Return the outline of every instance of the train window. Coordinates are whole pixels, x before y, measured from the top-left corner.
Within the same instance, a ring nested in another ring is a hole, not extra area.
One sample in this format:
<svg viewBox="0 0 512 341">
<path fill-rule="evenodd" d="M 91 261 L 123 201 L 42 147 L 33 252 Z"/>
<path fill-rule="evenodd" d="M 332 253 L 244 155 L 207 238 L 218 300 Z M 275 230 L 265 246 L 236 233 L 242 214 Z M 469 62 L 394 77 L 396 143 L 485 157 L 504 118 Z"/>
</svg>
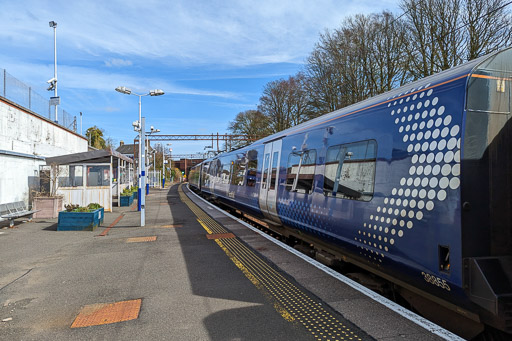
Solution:
<svg viewBox="0 0 512 341">
<path fill-rule="evenodd" d="M 247 162 L 248 161 L 244 158 L 246 157 L 241 157 L 232 162 L 232 171 L 231 184 L 241 186 L 244 184 L 244 176 L 246 168 Z"/>
<path fill-rule="evenodd" d="M 216 159 L 213 165 L 214 165 L 212 173 L 213 177 L 213 182 L 216 183 L 220 182 L 221 175 L 222 171 L 222 164 L 220 159 Z"/>
<path fill-rule="evenodd" d="M 266 189 L 267 188 L 268 178 L 268 171 L 270 159 L 270 153 L 266 153 L 268 154 L 265 154 L 265 158 L 263 171 L 262 178 L 262 189 Z"/>
<path fill-rule="evenodd" d="M 202 168 L 202 173 L 201 177 L 202 181 L 202 185 L 205 186 L 209 183 L 209 173 L 210 163 L 205 163 Z"/>
<path fill-rule="evenodd" d="M 308 194 L 312 192 L 314 182 L 316 158 L 316 150 L 309 150 L 301 152 L 292 152 L 289 156 L 287 168 L 286 186 L 285 188 L 289 191 L 295 191 L 295 192 Z"/>
<path fill-rule="evenodd" d="M 220 174 L 220 182 L 224 184 L 229 184 L 230 182 L 230 178 L 232 167 L 231 161 L 227 159 L 223 159 L 222 162 L 222 166 Z"/>
<path fill-rule="evenodd" d="M 277 166 L 279 159 L 279 152 L 274 152 L 273 154 L 272 163 L 271 176 L 270 180 L 270 184 L 269 189 L 275 189 L 276 184 L 277 172 Z"/>
<path fill-rule="evenodd" d="M 324 178 L 324 195 L 356 200 L 369 201 L 373 197 L 377 146 L 375 140 L 370 140 L 359 142 L 334 146 L 328 148 L 326 158 Z"/>
<path fill-rule="evenodd" d="M 257 150 L 251 150 L 247 152 L 247 160 L 248 158 L 247 169 L 246 182 L 247 186 L 254 187 L 256 183 L 256 176 L 257 172 L 258 162 L 257 158 L 258 154 Z"/>
</svg>

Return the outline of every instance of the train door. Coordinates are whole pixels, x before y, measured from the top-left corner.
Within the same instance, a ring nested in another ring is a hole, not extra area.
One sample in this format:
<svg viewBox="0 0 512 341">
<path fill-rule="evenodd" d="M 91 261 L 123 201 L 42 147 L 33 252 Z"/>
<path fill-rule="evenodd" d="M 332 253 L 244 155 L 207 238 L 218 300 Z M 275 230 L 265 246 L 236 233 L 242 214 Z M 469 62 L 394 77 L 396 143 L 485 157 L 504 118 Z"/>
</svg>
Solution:
<svg viewBox="0 0 512 341">
<path fill-rule="evenodd" d="M 259 203 L 262 213 L 269 219 L 280 224 L 281 222 L 278 216 L 276 207 L 277 201 L 277 195 L 279 175 L 280 159 L 281 154 L 282 140 L 272 142 L 265 144 L 264 157 L 264 161 L 262 171 L 262 177 L 259 196 Z"/>
</svg>

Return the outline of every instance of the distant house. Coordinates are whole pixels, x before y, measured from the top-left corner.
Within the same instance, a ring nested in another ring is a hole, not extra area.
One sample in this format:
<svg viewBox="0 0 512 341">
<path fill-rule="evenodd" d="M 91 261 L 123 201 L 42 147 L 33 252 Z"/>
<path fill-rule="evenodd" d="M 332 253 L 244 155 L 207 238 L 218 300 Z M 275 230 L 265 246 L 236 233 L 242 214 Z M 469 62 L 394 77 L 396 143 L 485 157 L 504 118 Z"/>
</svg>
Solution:
<svg viewBox="0 0 512 341">
<path fill-rule="evenodd" d="M 120 141 L 120 146 L 115 150 L 119 153 L 122 154 L 127 157 L 131 158 L 133 160 L 138 153 L 138 145 L 132 144 L 124 144 L 124 142 L 122 141 Z"/>
<path fill-rule="evenodd" d="M 123 154 L 125 156 L 130 158 L 135 161 L 135 164 L 137 164 L 138 154 L 138 148 L 139 148 L 138 144 L 126 144 L 125 145 L 123 141 L 120 141 L 120 145 L 116 150 L 116 152 Z M 148 153 L 152 152 L 153 148 L 149 145 L 149 150 L 145 151 Z"/>
</svg>

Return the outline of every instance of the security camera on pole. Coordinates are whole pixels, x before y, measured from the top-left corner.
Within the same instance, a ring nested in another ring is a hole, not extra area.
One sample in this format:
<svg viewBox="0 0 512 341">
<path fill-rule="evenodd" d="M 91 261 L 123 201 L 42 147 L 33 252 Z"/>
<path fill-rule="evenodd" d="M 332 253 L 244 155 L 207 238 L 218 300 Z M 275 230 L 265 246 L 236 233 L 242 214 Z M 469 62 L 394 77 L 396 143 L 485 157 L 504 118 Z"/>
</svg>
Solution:
<svg viewBox="0 0 512 341">
<path fill-rule="evenodd" d="M 50 21 L 49 26 L 54 29 L 54 77 L 46 82 L 50 85 L 47 89 L 49 91 L 54 90 L 54 96 L 50 98 L 50 106 L 55 106 L 55 122 L 58 123 L 58 106 L 60 103 L 60 98 L 58 97 L 57 88 L 57 62 L 56 39 L 56 33 L 57 23 L 54 21 Z"/>
</svg>

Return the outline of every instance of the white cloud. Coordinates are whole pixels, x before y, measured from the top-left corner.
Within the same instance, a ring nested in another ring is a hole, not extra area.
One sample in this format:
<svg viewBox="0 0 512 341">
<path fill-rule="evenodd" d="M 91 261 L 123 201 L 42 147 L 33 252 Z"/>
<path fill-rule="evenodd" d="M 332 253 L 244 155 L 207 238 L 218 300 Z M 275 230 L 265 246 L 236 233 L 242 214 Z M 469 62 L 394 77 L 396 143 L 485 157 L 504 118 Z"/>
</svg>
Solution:
<svg viewBox="0 0 512 341">
<path fill-rule="evenodd" d="M 118 58 L 112 58 L 112 59 L 105 61 L 105 66 L 110 67 L 124 67 L 133 65 L 133 64 L 130 60 L 126 60 Z"/>
<path fill-rule="evenodd" d="M 57 34 L 59 44 L 64 44 L 71 49 L 78 49 L 91 57 L 106 53 L 158 59 L 171 63 L 202 64 L 250 65 L 262 63 L 289 62 L 303 62 L 304 56 L 310 52 L 319 35 L 326 28 L 336 28 L 348 14 L 367 13 L 396 6 L 392 0 L 378 2 L 367 0 L 318 0 L 313 2 L 308 0 L 214 1 L 147 1 L 141 2 L 119 1 L 88 1 L 78 2 L 56 1 L 23 1 L 23 8 L 19 2 L 2 1 L 0 40 L 11 39 L 20 44 L 39 44 L 51 42 L 53 37 L 47 22 L 52 19 L 58 22 Z M 127 59 L 108 60 L 109 66 L 123 66 Z"/>
<path fill-rule="evenodd" d="M 94 90 L 98 91 L 111 92 L 118 86 L 125 86 L 137 93 L 144 93 L 152 89 L 163 89 L 168 94 L 175 94 L 214 97 L 228 99 L 236 99 L 240 96 L 234 92 L 197 89 L 181 86 L 161 78 L 153 78 L 121 73 L 104 72 L 98 69 L 76 66 L 59 65 L 58 70 L 58 77 L 60 85 L 70 90 L 76 89 L 81 90 Z M 42 89 L 47 87 L 46 82 L 41 81 L 53 75 L 53 64 L 49 65 L 45 65 L 32 63 L 25 63 L 7 59 L 3 61 L 0 66 L 4 68 L 14 77 L 26 84 L 32 86 L 44 93 Z"/>
<path fill-rule="evenodd" d="M 108 107 L 104 107 L 103 110 L 110 113 L 111 112 L 116 112 L 120 111 L 120 108 L 116 107 L 106 106 Z"/>
</svg>

